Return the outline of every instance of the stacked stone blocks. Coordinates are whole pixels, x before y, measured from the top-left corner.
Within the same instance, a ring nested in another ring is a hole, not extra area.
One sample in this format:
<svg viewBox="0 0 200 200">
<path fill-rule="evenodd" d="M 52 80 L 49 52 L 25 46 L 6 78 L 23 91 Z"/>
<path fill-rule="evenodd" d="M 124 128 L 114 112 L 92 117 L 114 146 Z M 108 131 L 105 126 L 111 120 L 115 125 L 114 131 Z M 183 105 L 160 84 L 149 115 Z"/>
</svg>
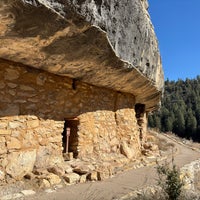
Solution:
<svg viewBox="0 0 200 200">
<path fill-rule="evenodd" d="M 134 110 L 135 98 L 132 94 L 121 93 L 107 89 L 97 87 L 80 82 L 76 82 L 76 90 L 72 86 L 73 80 L 69 78 L 55 75 L 20 64 L 9 62 L 0 62 L 0 85 L 1 89 L 0 110 L 0 169 L 5 180 L 7 176 L 19 181 L 24 176 L 35 168 L 46 168 L 63 163 L 62 148 L 62 136 L 65 119 L 76 117 L 79 121 L 77 136 L 78 136 L 77 144 L 78 158 L 85 158 L 100 159 L 108 162 L 111 156 L 116 159 L 121 154 L 129 160 L 136 158 L 140 155 L 140 149 L 139 130 Z"/>
</svg>

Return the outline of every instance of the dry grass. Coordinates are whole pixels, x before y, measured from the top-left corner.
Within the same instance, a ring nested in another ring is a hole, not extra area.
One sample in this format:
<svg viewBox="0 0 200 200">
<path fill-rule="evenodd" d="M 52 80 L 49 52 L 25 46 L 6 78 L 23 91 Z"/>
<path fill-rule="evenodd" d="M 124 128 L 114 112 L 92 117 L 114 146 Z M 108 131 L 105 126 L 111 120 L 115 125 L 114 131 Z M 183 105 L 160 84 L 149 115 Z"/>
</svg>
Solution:
<svg viewBox="0 0 200 200">
<path fill-rule="evenodd" d="M 183 144 L 191 148 L 200 149 L 200 143 L 196 142 L 194 142 L 191 138 L 190 140 L 183 138 L 179 137 L 176 135 L 170 132 L 168 133 L 167 134 L 167 135 L 178 142 Z"/>
<path fill-rule="evenodd" d="M 152 143 L 158 146 L 159 150 L 162 151 L 168 151 L 174 148 L 175 146 L 176 145 L 172 142 L 167 142 L 167 140 L 161 137 L 159 137 L 159 133 L 155 133 L 151 131 L 150 131 L 146 134 L 148 135 L 147 137 L 147 141 Z"/>
</svg>

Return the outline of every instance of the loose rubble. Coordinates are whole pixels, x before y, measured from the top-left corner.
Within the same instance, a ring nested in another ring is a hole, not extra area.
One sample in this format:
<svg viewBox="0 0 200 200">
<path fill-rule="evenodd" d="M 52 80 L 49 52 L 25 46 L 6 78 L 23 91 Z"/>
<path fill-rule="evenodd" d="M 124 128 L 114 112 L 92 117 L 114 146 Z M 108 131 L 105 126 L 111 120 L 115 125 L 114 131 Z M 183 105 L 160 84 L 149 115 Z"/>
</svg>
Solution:
<svg viewBox="0 0 200 200">
<path fill-rule="evenodd" d="M 99 160 L 96 161 L 88 159 L 82 160 L 73 158 L 70 160 L 65 161 L 63 165 L 56 166 L 45 169 L 34 169 L 32 173 L 27 173 L 24 177 L 23 181 L 20 181 L 20 184 L 16 183 L 16 182 L 6 186 L 2 186 L 0 192 L 1 200 L 8 200 L 20 198 L 23 198 L 23 196 L 32 195 L 39 191 L 44 191 L 48 193 L 54 192 L 58 189 L 63 187 L 67 187 L 68 185 L 84 183 L 90 181 L 101 181 L 114 176 L 119 173 L 121 173 L 125 170 L 135 169 L 138 168 L 154 164 L 156 160 L 160 160 L 164 158 L 163 156 L 159 156 L 159 152 L 157 148 L 154 149 L 155 153 L 151 150 L 153 149 L 149 147 L 149 156 L 144 155 L 138 160 L 134 159 L 128 162 L 127 158 L 125 156 L 121 156 L 118 160 L 114 160 L 111 162 L 107 162 Z M 149 146 L 153 147 L 153 144 Z M 147 146 L 144 147 L 147 149 Z"/>
</svg>

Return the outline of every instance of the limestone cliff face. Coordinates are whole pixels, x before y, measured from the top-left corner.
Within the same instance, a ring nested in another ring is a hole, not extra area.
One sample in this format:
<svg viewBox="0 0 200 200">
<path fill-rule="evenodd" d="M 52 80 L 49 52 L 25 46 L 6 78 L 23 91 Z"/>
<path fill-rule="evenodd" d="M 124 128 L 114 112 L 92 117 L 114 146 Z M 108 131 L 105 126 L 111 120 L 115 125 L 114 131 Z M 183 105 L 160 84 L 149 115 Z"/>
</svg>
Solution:
<svg viewBox="0 0 200 200">
<path fill-rule="evenodd" d="M 145 104 L 147 111 L 155 108 L 159 102 L 163 86 L 163 74 L 157 40 L 147 11 L 148 3 L 144 0 L 124 0 L 122 1 L 112 0 L 12 0 L 0 0 L 0 58 L 22 63 L 30 66 L 48 71 L 59 75 L 66 76 L 94 85 L 132 94 L 136 96 L 136 102 Z"/>
</svg>

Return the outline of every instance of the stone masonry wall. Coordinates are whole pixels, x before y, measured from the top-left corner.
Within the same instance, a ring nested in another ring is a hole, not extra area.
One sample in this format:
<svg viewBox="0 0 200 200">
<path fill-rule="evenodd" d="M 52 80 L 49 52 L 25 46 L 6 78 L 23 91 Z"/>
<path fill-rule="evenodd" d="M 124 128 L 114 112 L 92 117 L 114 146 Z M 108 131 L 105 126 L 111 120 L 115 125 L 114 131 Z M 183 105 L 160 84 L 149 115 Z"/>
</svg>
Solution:
<svg viewBox="0 0 200 200">
<path fill-rule="evenodd" d="M 12 178 L 19 180 L 26 174 L 35 168 L 45 168 L 51 165 L 58 165 L 63 162 L 62 151 L 62 134 L 64 126 L 64 118 L 70 118 L 77 117 L 79 121 L 78 132 L 78 144 L 77 149 L 79 158 L 99 158 L 103 160 L 109 160 L 118 156 L 123 156 L 130 160 L 137 157 L 140 153 L 139 129 L 137 123 L 134 110 L 135 100 L 134 96 L 129 94 L 121 93 L 106 89 L 93 86 L 70 79 L 71 78 L 62 77 L 38 70 L 19 64 L 3 60 L 0 60 L 0 180 Z"/>
</svg>

